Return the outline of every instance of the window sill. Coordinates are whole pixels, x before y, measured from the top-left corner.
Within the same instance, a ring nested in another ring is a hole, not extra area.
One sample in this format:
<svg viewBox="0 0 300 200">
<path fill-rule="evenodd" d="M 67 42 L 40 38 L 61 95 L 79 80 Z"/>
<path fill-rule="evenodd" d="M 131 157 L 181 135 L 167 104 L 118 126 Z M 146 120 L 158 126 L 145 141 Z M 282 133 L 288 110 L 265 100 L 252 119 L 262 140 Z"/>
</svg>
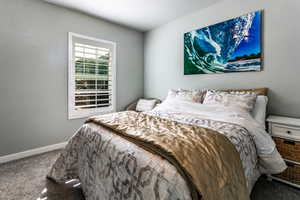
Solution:
<svg viewBox="0 0 300 200">
<path fill-rule="evenodd" d="M 81 111 L 77 111 L 69 112 L 68 119 L 70 120 L 77 119 L 81 119 L 90 117 L 99 115 L 111 113 L 115 112 L 115 109 L 111 108 L 108 108 L 110 109 L 106 109 L 101 111 L 88 111 L 88 110 L 83 112 Z"/>
</svg>

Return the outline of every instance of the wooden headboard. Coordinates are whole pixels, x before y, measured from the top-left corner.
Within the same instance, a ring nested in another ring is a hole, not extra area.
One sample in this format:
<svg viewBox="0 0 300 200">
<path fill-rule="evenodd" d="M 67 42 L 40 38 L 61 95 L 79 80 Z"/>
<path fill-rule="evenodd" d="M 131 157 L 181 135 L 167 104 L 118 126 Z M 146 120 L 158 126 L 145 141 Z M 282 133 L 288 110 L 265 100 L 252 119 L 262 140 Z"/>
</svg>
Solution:
<svg viewBox="0 0 300 200">
<path fill-rule="evenodd" d="M 225 89 L 220 91 L 229 92 L 256 92 L 258 95 L 267 96 L 268 92 L 268 88 L 257 88 L 253 89 Z"/>
</svg>

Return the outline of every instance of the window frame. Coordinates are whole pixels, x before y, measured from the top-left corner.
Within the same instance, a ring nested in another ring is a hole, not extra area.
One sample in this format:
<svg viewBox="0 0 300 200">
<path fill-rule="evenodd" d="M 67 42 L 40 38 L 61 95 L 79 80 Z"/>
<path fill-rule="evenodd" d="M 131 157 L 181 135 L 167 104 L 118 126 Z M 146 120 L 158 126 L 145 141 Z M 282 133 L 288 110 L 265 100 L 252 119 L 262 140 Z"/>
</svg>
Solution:
<svg viewBox="0 0 300 200">
<path fill-rule="evenodd" d="M 71 32 L 68 32 L 68 119 L 76 119 L 83 118 L 99 114 L 114 112 L 116 111 L 116 76 L 117 72 L 116 67 L 116 50 L 117 46 L 116 42 L 109 41 L 92 37 L 87 36 Z M 112 74 L 111 82 L 112 86 L 111 97 L 111 106 L 107 107 L 94 108 L 79 110 L 75 110 L 75 91 L 76 87 L 75 78 L 75 68 L 74 53 L 75 49 L 73 43 L 73 37 L 94 42 L 104 43 L 112 46 L 113 49 L 112 52 L 111 70 Z"/>
</svg>

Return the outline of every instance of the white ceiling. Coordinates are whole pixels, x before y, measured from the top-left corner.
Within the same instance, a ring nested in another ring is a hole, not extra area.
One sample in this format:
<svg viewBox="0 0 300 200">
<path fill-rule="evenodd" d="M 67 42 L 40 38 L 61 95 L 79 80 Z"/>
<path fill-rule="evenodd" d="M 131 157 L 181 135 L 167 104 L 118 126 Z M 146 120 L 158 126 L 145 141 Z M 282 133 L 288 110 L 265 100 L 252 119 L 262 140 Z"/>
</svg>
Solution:
<svg viewBox="0 0 300 200">
<path fill-rule="evenodd" d="M 87 14 L 91 15 L 114 22 L 120 24 L 124 25 L 143 31 L 147 31 L 166 23 L 177 18 L 193 12 L 207 7 L 221 0 L 44 0 L 44 1 L 73 9 L 78 10 Z"/>
</svg>

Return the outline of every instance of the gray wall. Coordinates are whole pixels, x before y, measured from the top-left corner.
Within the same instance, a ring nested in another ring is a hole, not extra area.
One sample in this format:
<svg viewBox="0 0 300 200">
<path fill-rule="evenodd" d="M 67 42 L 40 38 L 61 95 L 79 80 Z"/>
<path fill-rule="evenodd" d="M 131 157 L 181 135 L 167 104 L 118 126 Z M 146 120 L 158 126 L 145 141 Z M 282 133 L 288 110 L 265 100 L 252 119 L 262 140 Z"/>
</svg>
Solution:
<svg viewBox="0 0 300 200">
<path fill-rule="evenodd" d="M 133 100 L 143 95 L 143 33 L 88 16 L 80 13 L 45 3 L 40 0 L 0 0 L 0 63 L 1 67 L 0 76 L 0 156 L 43 146 L 62 142 L 72 135 L 77 128 L 83 123 L 84 119 L 76 120 L 67 120 L 67 64 L 68 58 L 67 39 L 68 31 L 117 42 L 117 108 L 121 109 Z"/>
<path fill-rule="evenodd" d="M 300 50 L 300 40 L 299 36 L 300 28 L 299 22 L 300 16 L 300 1 L 294 0 L 278 0 L 274 1 L 266 0 L 254 0 L 250 1 L 240 0 L 227 0 L 216 4 L 206 9 L 185 16 L 147 33 L 145 37 L 145 63 L 144 68 L 145 83 L 144 96 L 164 98 L 169 88 L 245 88 L 266 87 L 270 88 L 270 100 L 269 109 L 270 113 L 300 117 L 300 67 L 298 62 Z M 258 9 L 264 9 L 264 28 L 263 33 L 264 39 L 263 43 L 264 53 L 264 72 L 259 72 L 236 73 L 212 75 L 183 75 L 183 34 L 189 31 L 229 19 Z"/>
</svg>

